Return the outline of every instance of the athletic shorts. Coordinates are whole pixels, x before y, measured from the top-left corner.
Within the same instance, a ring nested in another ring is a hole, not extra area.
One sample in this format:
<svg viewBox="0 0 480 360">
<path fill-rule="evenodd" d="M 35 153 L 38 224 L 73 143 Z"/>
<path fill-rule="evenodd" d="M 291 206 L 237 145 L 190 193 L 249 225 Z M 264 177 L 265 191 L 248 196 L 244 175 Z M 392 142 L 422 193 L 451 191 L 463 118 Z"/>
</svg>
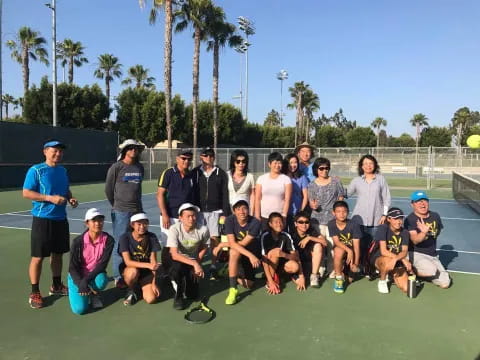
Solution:
<svg viewBox="0 0 480 360">
<path fill-rule="evenodd" d="M 240 263 L 243 269 L 243 278 L 248 279 L 246 280 L 254 281 L 255 279 L 255 270 L 252 265 L 248 257 L 241 255 L 240 258 Z M 245 248 L 253 254 L 258 258 L 260 259 L 261 257 L 261 252 L 259 248 L 260 247 L 255 244 L 250 244 Z"/>
<path fill-rule="evenodd" d="M 39 258 L 49 257 L 52 253 L 61 254 L 69 252 L 70 248 L 70 243 L 69 239 L 70 235 L 69 230 L 69 225 L 67 220 L 53 220 L 34 216 L 32 221 L 31 242 L 31 257 L 41 257 Z"/>
<path fill-rule="evenodd" d="M 205 225 L 208 229 L 211 237 L 218 237 L 219 235 L 219 218 L 221 214 L 216 212 L 201 212 L 199 215 L 199 220 L 196 221 L 201 225 Z"/>
</svg>

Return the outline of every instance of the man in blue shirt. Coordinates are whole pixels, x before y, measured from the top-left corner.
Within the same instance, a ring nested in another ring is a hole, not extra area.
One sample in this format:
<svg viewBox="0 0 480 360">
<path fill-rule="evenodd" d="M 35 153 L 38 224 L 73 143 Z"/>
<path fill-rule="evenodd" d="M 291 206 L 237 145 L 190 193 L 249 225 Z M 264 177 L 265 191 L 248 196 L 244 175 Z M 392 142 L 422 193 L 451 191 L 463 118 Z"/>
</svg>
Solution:
<svg viewBox="0 0 480 360">
<path fill-rule="evenodd" d="M 312 168 L 313 162 L 311 163 L 312 158 L 315 150 L 315 147 L 311 145 L 305 142 L 295 147 L 295 153 L 298 157 L 300 162 L 299 166 L 300 172 L 308 178 L 310 183 L 317 177 L 313 175 Z"/>
<path fill-rule="evenodd" d="M 62 262 L 62 255 L 69 251 L 69 228 L 66 216 L 66 204 L 69 203 L 73 207 L 77 207 L 78 201 L 71 195 L 66 169 L 59 165 L 66 145 L 57 140 L 49 140 L 44 144 L 43 151 L 45 158 L 45 162 L 34 165 L 27 172 L 23 187 L 23 197 L 32 200 L 33 207 L 31 212 L 33 216 L 31 236 L 31 261 L 29 267 L 29 273 L 32 289 L 29 299 L 30 307 L 35 308 L 43 308 L 43 300 L 39 288 L 39 281 L 44 257 L 50 257 L 53 283 L 49 290 L 49 295 L 68 295 L 68 288 L 61 282 Z"/>
</svg>

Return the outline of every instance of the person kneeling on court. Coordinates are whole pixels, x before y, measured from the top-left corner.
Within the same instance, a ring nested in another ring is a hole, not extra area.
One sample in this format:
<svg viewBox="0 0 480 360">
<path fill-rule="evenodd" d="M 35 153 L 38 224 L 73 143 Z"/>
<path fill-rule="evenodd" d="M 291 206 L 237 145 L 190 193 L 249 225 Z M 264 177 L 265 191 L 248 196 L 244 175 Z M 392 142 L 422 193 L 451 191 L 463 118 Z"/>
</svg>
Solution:
<svg viewBox="0 0 480 360">
<path fill-rule="evenodd" d="M 161 264 L 157 263 L 157 253 L 160 249 L 159 241 L 154 233 L 148 231 L 149 219 L 145 213 L 138 213 L 131 216 L 130 221 L 131 231 L 128 231 L 121 236 L 118 250 L 120 255 L 122 256 L 123 262 L 120 266 L 120 271 L 128 287 L 127 295 L 123 303 L 127 306 L 132 305 L 138 300 L 140 289 L 144 300 L 150 304 L 155 303 L 160 294 L 156 279 L 162 270 Z"/>
<path fill-rule="evenodd" d="M 230 286 L 228 295 L 225 301 L 226 305 L 232 305 L 236 303 L 238 294 L 237 281 L 246 288 L 251 289 L 253 286 L 255 278 L 255 268 L 259 267 L 261 263 L 259 259 L 260 248 L 258 242 L 258 236 L 260 235 L 261 227 L 261 222 L 249 214 L 249 204 L 247 199 L 239 197 L 232 201 L 233 214 L 227 217 L 225 223 L 225 233 L 228 239 L 229 257 L 228 269 Z M 220 243 L 218 247 L 213 250 L 218 252 L 224 244 Z M 243 271 L 239 278 L 239 264 Z"/>
<path fill-rule="evenodd" d="M 402 211 L 398 208 L 393 207 L 388 210 L 387 214 L 386 223 L 379 226 L 375 234 L 375 240 L 378 244 L 378 248 L 371 258 L 371 262 L 373 263 L 380 273 L 380 278 L 378 284 L 378 291 L 384 294 L 389 293 L 387 278 L 387 274 L 393 277 L 394 282 L 400 290 L 406 293 L 408 284 L 408 275 L 412 270 L 411 264 L 407 258 L 408 250 L 409 234 L 407 230 L 402 227 L 404 215 Z"/>
<path fill-rule="evenodd" d="M 103 308 L 103 304 L 100 297 L 100 291 L 104 290 L 108 283 L 108 278 L 106 272 L 106 268 L 110 259 L 114 245 L 114 238 L 107 233 L 103 231 L 104 220 L 105 216 L 96 208 L 90 208 L 85 215 L 85 222 L 87 229 L 84 233 L 78 236 L 73 240 L 70 255 L 69 273 L 67 278 L 68 284 L 68 293 L 71 310 L 76 314 L 80 315 L 86 313 L 90 304 L 93 309 Z"/>
<path fill-rule="evenodd" d="M 170 226 L 167 239 L 167 244 L 168 252 L 165 252 L 165 257 L 163 260 L 163 264 L 168 274 L 173 281 L 176 292 L 173 305 L 174 309 L 181 310 L 185 308 L 184 294 L 188 298 L 194 300 L 199 298 L 199 279 L 204 277 L 204 273 L 201 263 L 208 247 L 208 242 L 210 238 L 209 232 L 206 226 L 197 224 L 197 216 L 200 210 L 198 207 L 190 203 L 186 203 L 181 205 L 178 212 L 179 218 L 179 222 Z"/>
<path fill-rule="evenodd" d="M 311 262 L 310 286 L 316 288 L 320 287 L 319 277 L 319 271 L 323 256 L 324 250 L 327 246 L 327 242 L 325 238 L 316 231 L 314 227 L 310 226 L 310 217 L 306 211 L 299 211 L 294 217 L 294 223 L 295 229 L 291 235 L 295 246 L 298 250 L 302 264 L 307 262 Z"/>
<path fill-rule="evenodd" d="M 343 293 L 345 289 L 345 278 L 344 274 L 347 274 L 350 283 L 357 278 L 360 272 L 359 266 L 360 260 L 360 240 L 362 236 L 360 225 L 348 218 L 349 211 L 348 204 L 344 201 L 336 201 L 333 206 L 333 214 L 335 218 L 331 220 L 328 224 L 329 233 L 334 242 L 334 269 L 335 273 L 334 292 L 339 293 Z"/>
<path fill-rule="evenodd" d="M 296 284 L 297 290 L 301 291 L 305 290 L 305 280 L 298 252 L 296 250 L 292 239 L 288 233 L 282 231 L 283 227 L 283 219 L 281 213 L 273 212 L 268 216 L 268 224 L 269 230 L 264 233 L 261 238 L 262 259 L 265 275 L 267 280 L 266 289 L 269 294 L 275 295 L 281 293 L 280 282 L 280 274 L 285 273 L 291 276 L 292 281 Z"/>
<path fill-rule="evenodd" d="M 437 239 L 443 227 L 441 219 L 438 213 L 429 210 L 429 200 L 427 194 L 422 191 L 414 191 L 411 196 L 411 204 L 414 211 L 405 219 L 405 228 L 410 232 L 410 240 L 409 257 L 419 277 L 425 278 L 440 287 L 445 289 L 449 287 L 451 282 L 450 276 L 441 263 L 437 256 L 436 247 L 437 243 Z"/>
</svg>

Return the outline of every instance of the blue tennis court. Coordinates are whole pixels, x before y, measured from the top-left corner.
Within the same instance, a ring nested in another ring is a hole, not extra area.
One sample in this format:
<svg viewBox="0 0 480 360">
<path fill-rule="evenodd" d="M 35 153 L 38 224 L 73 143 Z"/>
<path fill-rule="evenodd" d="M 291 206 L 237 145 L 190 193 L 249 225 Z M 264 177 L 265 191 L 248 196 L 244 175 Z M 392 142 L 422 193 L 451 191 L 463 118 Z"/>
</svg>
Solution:
<svg viewBox="0 0 480 360">
<path fill-rule="evenodd" d="M 480 242 L 478 233 L 480 229 L 480 215 L 469 208 L 460 204 L 453 200 L 431 199 L 430 204 L 431 210 L 439 213 L 445 226 L 439 238 L 438 248 L 440 260 L 449 271 L 480 274 Z M 68 212 L 71 234 L 78 234 L 84 230 L 83 217 L 86 210 L 91 207 L 96 207 L 106 214 L 105 230 L 111 233 L 110 206 L 106 200 L 97 200 L 80 204 L 76 209 L 68 208 Z M 0 228 L 9 228 L 30 230 L 31 222 L 30 210 L 20 211 L 0 214 Z M 150 230 L 158 234 L 160 231 L 159 212 L 154 192 L 143 196 L 144 209 L 150 218 Z M 406 214 L 411 213 L 410 200 L 406 198 L 393 198 L 393 205 L 400 207 Z M 350 205 L 354 205 L 354 199 L 350 199 Z"/>
</svg>

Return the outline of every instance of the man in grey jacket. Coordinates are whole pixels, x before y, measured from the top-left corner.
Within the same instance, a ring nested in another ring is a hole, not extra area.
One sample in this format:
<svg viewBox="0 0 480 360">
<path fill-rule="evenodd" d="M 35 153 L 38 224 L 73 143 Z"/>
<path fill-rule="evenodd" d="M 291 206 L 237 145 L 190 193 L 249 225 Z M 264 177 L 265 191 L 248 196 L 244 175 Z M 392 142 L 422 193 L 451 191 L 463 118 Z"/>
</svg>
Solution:
<svg viewBox="0 0 480 360">
<path fill-rule="evenodd" d="M 144 175 L 144 169 L 139 160 L 141 151 L 144 149 L 144 145 L 136 140 L 128 139 L 119 145 L 120 153 L 120 159 L 109 168 L 106 179 L 105 190 L 106 196 L 112 207 L 111 218 L 112 218 L 113 234 L 115 240 L 115 244 L 112 256 L 113 268 L 113 274 L 115 281 L 115 285 L 120 288 L 126 287 L 119 271 L 119 266 L 122 262 L 122 258 L 118 253 L 118 246 L 120 237 L 128 230 L 130 218 L 133 214 L 143 211 L 141 198 L 142 194 L 141 186 Z"/>
</svg>

